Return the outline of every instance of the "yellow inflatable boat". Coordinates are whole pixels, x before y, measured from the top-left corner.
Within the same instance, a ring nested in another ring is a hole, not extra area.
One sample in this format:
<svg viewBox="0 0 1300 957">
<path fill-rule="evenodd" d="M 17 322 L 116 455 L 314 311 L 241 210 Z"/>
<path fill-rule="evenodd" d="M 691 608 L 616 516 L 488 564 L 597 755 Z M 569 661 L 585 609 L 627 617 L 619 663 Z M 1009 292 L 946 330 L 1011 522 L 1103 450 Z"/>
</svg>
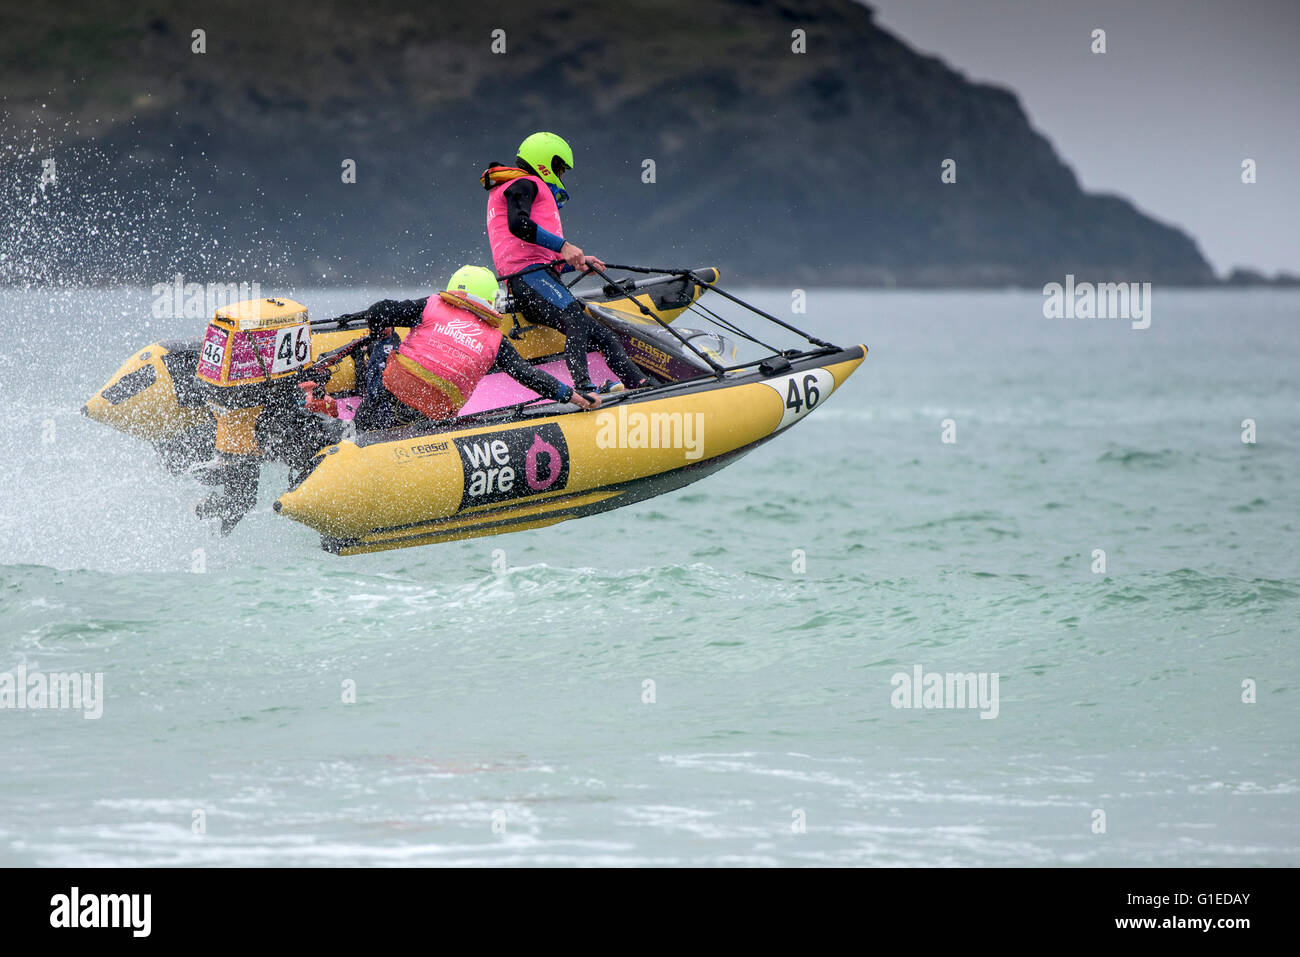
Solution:
<svg viewBox="0 0 1300 957">
<path fill-rule="evenodd" d="M 652 387 L 603 395 L 600 408 L 588 410 L 539 398 L 501 375 L 486 377 L 458 418 L 361 433 L 296 406 L 297 384 L 310 370 L 341 403 L 358 394 L 366 331 L 349 317 L 312 323 L 301 305 L 288 300 L 266 300 L 219 310 L 200 343 L 157 342 L 136 353 L 84 408 L 91 418 L 153 443 L 167 465 L 221 488 L 207 511 L 228 531 L 256 501 L 257 468 L 274 458 L 290 463 L 290 487 L 272 504 L 275 511 L 317 530 L 327 551 L 347 555 L 534 528 L 622 506 L 680 488 L 720 469 L 818 409 L 865 359 L 866 346 L 841 348 L 806 335 L 811 349 L 783 351 L 735 365 L 736 348 L 726 336 L 670 324 L 688 309 L 747 339 L 746 333 L 711 310 L 695 308 L 702 292 L 717 288 L 716 269 L 673 271 L 646 279 L 609 279 L 599 292 L 580 296 L 590 314 L 618 333 L 630 356 L 651 378 Z M 564 336 L 509 313 L 505 328 L 521 355 L 559 375 Z M 795 327 L 740 303 L 789 330 Z"/>
</svg>

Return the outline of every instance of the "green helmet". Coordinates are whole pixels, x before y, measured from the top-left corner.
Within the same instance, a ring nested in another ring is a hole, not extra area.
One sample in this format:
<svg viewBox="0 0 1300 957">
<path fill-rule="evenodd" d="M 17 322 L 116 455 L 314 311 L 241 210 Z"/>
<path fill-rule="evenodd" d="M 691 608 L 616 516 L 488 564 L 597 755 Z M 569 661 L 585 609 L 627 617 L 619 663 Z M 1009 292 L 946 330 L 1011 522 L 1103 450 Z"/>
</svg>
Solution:
<svg viewBox="0 0 1300 957">
<path fill-rule="evenodd" d="M 543 181 L 567 193 L 560 176 L 574 166 L 572 150 L 565 140 L 551 132 L 536 132 L 525 138 L 518 148 L 518 157 L 530 165 Z"/>
<path fill-rule="evenodd" d="M 498 285 L 495 273 L 486 267 L 473 265 L 464 265 L 451 275 L 445 289 L 452 293 L 461 292 L 478 301 L 489 308 L 493 308 L 498 290 Z"/>
</svg>

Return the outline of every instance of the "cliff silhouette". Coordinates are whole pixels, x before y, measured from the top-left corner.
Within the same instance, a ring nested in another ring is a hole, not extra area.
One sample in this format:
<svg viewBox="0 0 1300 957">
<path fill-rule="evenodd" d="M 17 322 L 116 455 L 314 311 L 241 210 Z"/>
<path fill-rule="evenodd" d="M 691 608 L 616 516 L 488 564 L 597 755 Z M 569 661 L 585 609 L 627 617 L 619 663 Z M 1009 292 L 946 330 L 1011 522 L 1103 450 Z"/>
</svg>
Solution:
<svg viewBox="0 0 1300 957">
<path fill-rule="evenodd" d="M 462 262 L 488 262 L 479 174 L 489 161 L 510 162 L 520 138 L 537 128 L 558 131 L 576 148 L 565 231 L 583 247 L 612 261 L 669 266 L 716 264 L 738 282 L 931 286 L 1035 286 L 1064 277 L 1197 284 L 1216 281 L 1192 238 L 1115 196 L 1088 194 L 1008 89 L 971 81 L 877 25 L 869 8 L 852 0 L 765 3 L 742 0 L 658 0 L 592 8 L 547 0 L 454 7 L 387 0 L 347 6 L 306 2 L 102 3 L 73 0 L 48 9 L 33 4 L 7 14 L 0 35 L 0 168 L 7 239 L 1 239 L 0 282 L 162 282 L 178 271 L 195 280 L 423 285 Z M 38 186 L 45 158 L 54 158 L 57 180 Z M 946 159 L 956 163 L 956 183 L 940 181 Z M 195 29 L 204 30 L 206 53 L 192 53 Z M 344 160 L 356 163 L 356 183 L 343 183 Z M 803 31 L 806 52 L 793 52 L 793 31 Z"/>
</svg>

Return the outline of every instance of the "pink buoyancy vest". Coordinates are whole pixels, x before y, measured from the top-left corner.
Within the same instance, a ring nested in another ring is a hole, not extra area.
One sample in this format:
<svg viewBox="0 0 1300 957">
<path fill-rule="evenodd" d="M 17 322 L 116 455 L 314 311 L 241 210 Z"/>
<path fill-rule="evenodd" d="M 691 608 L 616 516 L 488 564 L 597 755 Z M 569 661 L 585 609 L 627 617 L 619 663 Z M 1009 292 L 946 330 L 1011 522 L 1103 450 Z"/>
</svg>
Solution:
<svg viewBox="0 0 1300 957">
<path fill-rule="evenodd" d="M 563 236 L 558 206 L 550 189 L 544 181 L 535 176 L 526 176 L 513 179 L 493 188 L 488 194 L 487 215 L 487 230 L 495 268 L 498 275 L 502 276 L 517 272 L 528 266 L 557 260 L 559 254 L 543 246 L 526 242 L 512 234 L 509 229 L 505 192 L 511 184 L 527 180 L 536 184 L 537 194 L 529 215 L 537 226 L 559 236 Z"/>
<path fill-rule="evenodd" d="M 398 353 L 413 361 L 433 375 L 453 385 L 460 392 L 459 403 L 468 400 L 478 383 L 495 362 L 502 336 L 500 332 L 468 310 L 455 307 L 435 295 L 429 297 L 422 314 L 422 320 L 408 335 L 399 348 Z"/>
</svg>

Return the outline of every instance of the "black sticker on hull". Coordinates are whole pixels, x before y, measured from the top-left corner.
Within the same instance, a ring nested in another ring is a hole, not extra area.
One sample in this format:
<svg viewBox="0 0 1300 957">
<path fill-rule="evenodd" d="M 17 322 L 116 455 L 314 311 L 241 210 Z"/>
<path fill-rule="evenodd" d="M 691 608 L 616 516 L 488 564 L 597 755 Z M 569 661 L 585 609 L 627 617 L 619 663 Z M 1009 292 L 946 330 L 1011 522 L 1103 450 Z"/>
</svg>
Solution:
<svg viewBox="0 0 1300 957">
<path fill-rule="evenodd" d="M 101 396 L 111 405 L 119 404 L 141 393 L 155 382 L 157 377 L 155 368 L 151 365 L 145 365 L 123 376 L 110 386 L 102 390 Z"/>
<path fill-rule="evenodd" d="M 460 509 L 552 492 L 566 487 L 569 474 L 569 458 L 567 446 L 561 429 L 556 424 L 542 424 L 535 426 L 453 439 L 462 461 L 464 486 Z"/>
</svg>

